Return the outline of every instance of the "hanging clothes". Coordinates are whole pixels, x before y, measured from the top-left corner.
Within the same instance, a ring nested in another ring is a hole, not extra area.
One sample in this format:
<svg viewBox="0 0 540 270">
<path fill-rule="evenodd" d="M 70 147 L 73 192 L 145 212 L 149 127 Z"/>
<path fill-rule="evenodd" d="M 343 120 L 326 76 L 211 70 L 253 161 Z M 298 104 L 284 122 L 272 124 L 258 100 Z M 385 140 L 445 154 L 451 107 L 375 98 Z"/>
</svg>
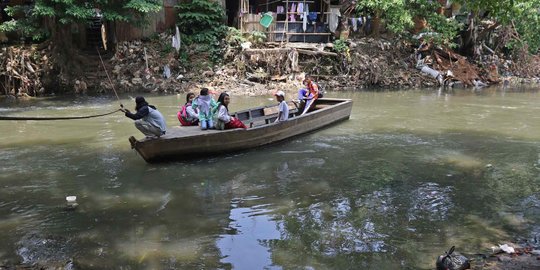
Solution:
<svg viewBox="0 0 540 270">
<path fill-rule="evenodd" d="M 304 12 L 302 16 L 303 17 L 302 22 L 302 28 L 305 33 L 307 29 L 307 22 L 308 18 L 307 13 Z"/>
<path fill-rule="evenodd" d="M 298 3 L 297 9 L 296 11 L 299 15 L 300 13 L 300 18 L 303 19 L 304 17 L 304 4 L 302 3 Z"/>
<path fill-rule="evenodd" d="M 290 16 L 289 17 L 289 21 L 294 22 L 296 21 L 294 12 L 296 12 L 296 5 L 294 2 L 291 6 L 290 12 L 291 12 Z"/>
<path fill-rule="evenodd" d="M 357 22 L 358 22 L 357 18 L 351 18 L 352 26 L 354 32 L 357 32 L 358 28 L 357 27 Z"/>
<path fill-rule="evenodd" d="M 339 16 L 341 16 L 339 7 L 331 7 L 330 9 L 329 24 L 329 28 L 332 33 L 336 31 L 338 27 L 339 23 Z"/>
<path fill-rule="evenodd" d="M 306 4 L 305 9 L 303 13 L 303 23 L 302 28 L 303 26 L 303 31 L 306 32 L 307 28 L 308 15 L 309 9 L 308 4 Z"/>
<path fill-rule="evenodd" d="M 178 26 L 177 25 L 175 31 L 175 35 L 172 38 L 172 47 L 175 48 L 175 49 L 178 53 L 181 47 L 181 41 L 180 34 Z"/>
<path fill-rule="evenodd" d="M 279 14 L 284 14 L 285 12 L 284 6 L 277 6 L 277 8 L 276 13 Z"/>
<path fill-rule="evenodd" d="M 318 12 L 309 12 L 308 18 L 310 22 L 313 22 L 311 23 L 315 24 L 318 16 Z"/>
</svg>

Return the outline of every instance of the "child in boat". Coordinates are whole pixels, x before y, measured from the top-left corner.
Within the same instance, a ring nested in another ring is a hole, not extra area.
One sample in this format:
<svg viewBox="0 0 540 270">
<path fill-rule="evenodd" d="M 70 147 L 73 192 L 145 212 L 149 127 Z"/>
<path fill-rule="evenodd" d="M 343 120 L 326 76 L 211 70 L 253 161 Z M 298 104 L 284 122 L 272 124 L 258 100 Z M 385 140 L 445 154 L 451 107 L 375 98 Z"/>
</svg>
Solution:
<svg viewBox="0 0 540 270">
<path fill-rule="evenodd" d="M 217 111 L 218 109 L 216 120 L 216 129 L 221 129 L 219 130 L 228 129 L 242 128 L 246 129 L 247 127 L 237 118 L 229 116 L 228 107 L 230 103 L 230 96 L 224 92 L 219 95 L 218 101 L 218 106 Z"/>
<path fill-rule="evenodd" d="M 288 119 L 289 115 L 289 109 L 287 104 L 285 101 L 285 94 L 284 92 L 280 90 L 275 93 L 276 98 L 279 104 L 279 109 L 278 116 L 275 121 L 276 122 L 280 122 L 285 121 Z"/>
<path fill-rule="evenodd" d="M 305 86 L 306 84 L 306 89 L 302 89 L 300 90 L 304 97 L 300 100 L 304 100 L 305 103 L 302 115 L 308 112 L 311 107 L 312 107 L 319 96 L 319 88 L 317 84 L 315 83 L 310 75 L 306 75 L 304 82 Z"/>
<path fill-rule="evenodd" d="M 198 113 L 196 109 L 193 109 L 192 103 L 195 98 L 195 94 L 190 92 L 191 93 L 188 93 L 186 97 L 186 101 L 185 105 L 183 105 L 177 115 L 178 118 L 182 126 L 194 126 L 198 125 L 199 119 Z"/>
<path fill-rule="evenodd" d="M 198 97 L 193 100 L 192 104 L 192 108 L 198 111 L 199 122 L 202 130 L 210 129 L 214 129 L 213 116 L 213 112 L 217 106 L 216 102 L 209 94 L 209 88 L 202 88 Z"/>
<path fill-rule="evenodd" d="M 136 104 L 135 108 L 136 112 L 135 114 L 131 113 L 128 109 L 121 109 L 125 114 L 125 116 L 135 120 L 135 127 L 139 130 L 148 138 L 158 138 L 166 133 L 166 124 L 163 115 L 157 110 L 155 106 L 148 104 L 142 96 L 139 96 L 135 98 Z"/>
</svg>

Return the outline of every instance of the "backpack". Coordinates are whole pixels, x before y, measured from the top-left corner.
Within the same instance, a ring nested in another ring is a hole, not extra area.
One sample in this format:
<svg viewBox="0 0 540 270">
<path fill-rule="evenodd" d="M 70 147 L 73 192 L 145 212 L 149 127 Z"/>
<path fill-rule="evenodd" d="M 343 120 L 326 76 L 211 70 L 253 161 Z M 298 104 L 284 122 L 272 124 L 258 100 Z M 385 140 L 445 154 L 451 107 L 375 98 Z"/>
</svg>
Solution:
<svg viewBox="0 0 540 270">
<path fill-rule="evenodd" d="M 182 126 L 190 126 L 193 124 L 186 119 L 188 118 L 187 111 L 187 106 L 185 105 L 183 105 L 180 110 L 177 114 L 178 119 L 180 122 Z"/>
</svg>

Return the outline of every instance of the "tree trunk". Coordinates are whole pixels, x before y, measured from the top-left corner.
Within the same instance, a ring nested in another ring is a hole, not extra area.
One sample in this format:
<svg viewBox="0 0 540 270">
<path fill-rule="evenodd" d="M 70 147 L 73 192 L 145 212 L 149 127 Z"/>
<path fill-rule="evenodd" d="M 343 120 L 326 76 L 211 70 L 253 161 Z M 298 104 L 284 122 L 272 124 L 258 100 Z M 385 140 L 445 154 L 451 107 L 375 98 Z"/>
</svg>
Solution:
<svg viewBox="0 0 540 270">
<path fill-rule="evenodd" d="M 423 30 L 427 27 L 427 22 L 425 18 L 417 16 L 416 15 L 413 19 L 414 25 L 413 33 L 416 34 L 420 33 Z"/>
<path fill-rule="evenodd" d="M 379 12 L 376 12 L 373 18 L 372 19 L 372 31 L 371 35 L 375 37 L 379 37 L 380 33 L 381 23 L 381 18 Z"/>
<path fill-rule="evenodd" d="M 84 57 L 79 54 L 73 43 L 71 29 L 71 25 L 63 24 L 57 21 L 57 19 L 52 19 L 50 23 L 51 36 L 50 41 L 51 42 L 54 67 L 54 72 L 57 76 L 57 81 L 45 82 L 47 84 L 54 85 L 61 88 L 72 85 L 72 81 L 83 74 Z"/>
<path fill-rule="evenodd" d="M 462 42 L 460 50 L 463 55 L 472 56 L 476 55 L 475 54 L 476 49 L 477 33 L 477 28 L 475 23 L 475 19 L 476 15 L 474 12 L 469 15 L 469 24 L 468 28 L 464 31 L 462 31 L 461 36 Z"/>
</svg>

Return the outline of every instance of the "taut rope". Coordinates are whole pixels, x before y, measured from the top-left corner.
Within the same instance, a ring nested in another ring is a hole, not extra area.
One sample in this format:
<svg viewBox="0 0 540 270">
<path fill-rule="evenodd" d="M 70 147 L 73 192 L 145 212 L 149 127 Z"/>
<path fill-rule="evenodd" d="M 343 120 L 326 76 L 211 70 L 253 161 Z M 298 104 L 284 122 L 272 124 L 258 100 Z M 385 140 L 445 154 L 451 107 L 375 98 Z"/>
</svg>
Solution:
<svg viewBox="0 0 540 270">
<path fill-rule="evenodd" d="M 111 79 L 104 63 L 104 61 L 103 61 L 98 47 L 96 47 L 96 49 L 97 51 L 102 65 L 107 77 L 116 96 L 120 104 L 120 107 L 123 108 L 123 104 L 120 101 L 120 99 L 115 89 L 114 84 Z"/>
<path fill-rule="evenodd" d="M 26 117 L 6 116 L 0 116 L 0 121 L 5 120 L 19 121 L 28 120 L 40 121 L 41 120 L 66 120 L 81 119 L 94 118 L 109 115 L 117 112 L 121 110 L 122 109 L 119 109 L 108 113 L 86 116 L 81 116 L 61 117 Z"/>
</svg>

